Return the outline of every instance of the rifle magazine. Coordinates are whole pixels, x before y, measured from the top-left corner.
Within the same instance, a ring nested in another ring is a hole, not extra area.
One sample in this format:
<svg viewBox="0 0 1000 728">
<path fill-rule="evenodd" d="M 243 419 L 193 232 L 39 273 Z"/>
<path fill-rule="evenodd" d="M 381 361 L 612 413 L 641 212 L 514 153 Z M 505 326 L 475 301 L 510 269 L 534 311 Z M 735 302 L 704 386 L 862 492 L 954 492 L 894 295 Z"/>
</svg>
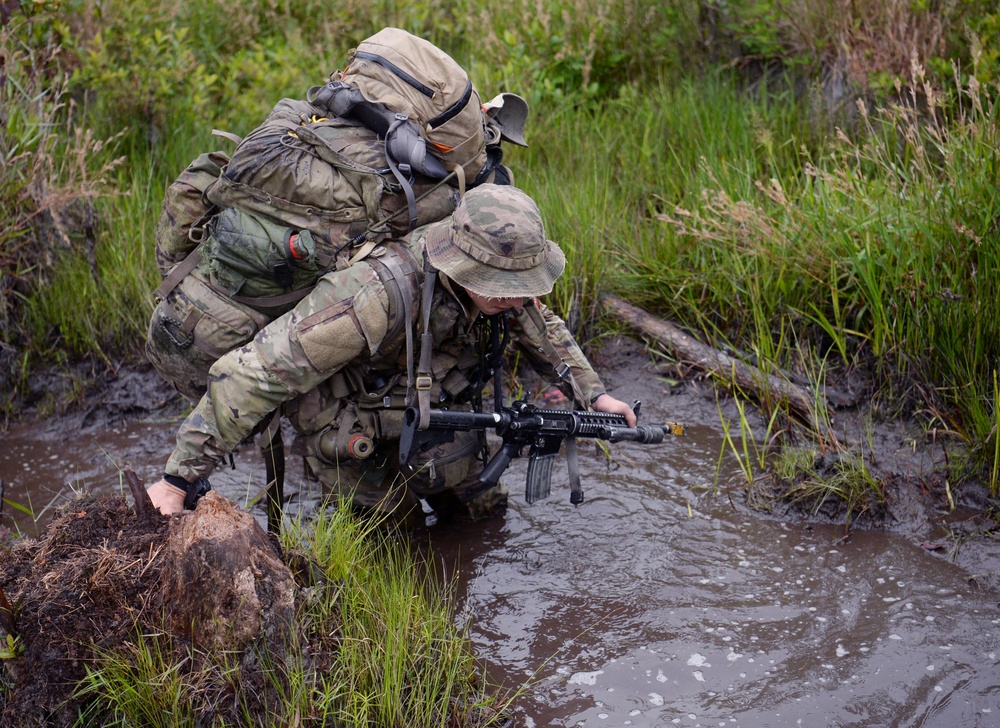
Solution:
<svg viewBox="0 0 1000 728">
<path fill-rule="evenodd" d="M 538 501 L 549 497 L 551 490 L 551 481 L 552 469 L 557 453 L 542 455 L 532 455 L 529 459 L 525 492 L 525 499 L 528 504 L 532 504 Z"/>
</svg>

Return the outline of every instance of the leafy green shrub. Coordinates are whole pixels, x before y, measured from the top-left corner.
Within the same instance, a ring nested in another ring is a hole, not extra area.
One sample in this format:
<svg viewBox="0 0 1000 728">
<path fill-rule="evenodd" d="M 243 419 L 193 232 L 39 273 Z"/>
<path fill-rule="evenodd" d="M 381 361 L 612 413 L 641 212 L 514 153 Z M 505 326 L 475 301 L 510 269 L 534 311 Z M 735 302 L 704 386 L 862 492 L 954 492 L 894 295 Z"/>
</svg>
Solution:
<svg viewBox="0 0 1000 728">
<path fill-rule="evenodd" d="M 499 89 L 522 93 L 534 106 L 613 97 L 621 87 L 665 73 L 678 72 L 685 49 L 693 49 L 692 3 L 675 0 L 660 2 L 653 0 L 553 0 L 543 3 L 527 0 L 499 3 L 492 0 L 481 5 L 473 16 L 474 40 L 466 50 L 472 68 Z M 497 22 L 496 18 L 510 18 L 504 22 Z"/>
<path fill-rule="evenodd" d="M 312 52 L 302 53 L 302 48 L 308 45 L 297 31 L 290 39 L 265 39 L 253 45 L 237 56 L 228 57 L 219 67 L 220 76 L 223 80 L 219 90 L 217 107 L 201 120 L 204 127 L 218 127 L 242 135 L 259 125 L 279 100 L 286 97 L 304 98 L 309 88 L 326 82 L 331 72 L 346 64 L 348 48 L 330 45 Z"/>
<path fill-rule="evenodd" d="M 965 44 L 955 43 L 957 47 L 967 47 L 968 68 L 981 84 L 996 84 L 1000 79 L 1000 11 L 994 3 L 977 2 L 976 5 L 984 5 L 983 12 L 972 14 L 962 28 Z"/>
<path fill-rule="evenodd" d="M 987 14 L 996 14 L 996 6 L 980 0 L 942 3 L 919 0 L 857 0 L 848 4 L 835 0 L 739 0 L 735 2 L 710 1 L 703 5 L 703 27 L 718 59 L 727 55 L 737 65 L 778 62 L 785 68 L 800 68 L 808 79 L 825 78 L 828 91 L 839 100 L 854 93 L 872 91 L 891 94 L 897 80 L 909 78 L 912 61 L 918 59 L 933 71 L 939 84 L 951 76 L 951 58 L 969 62 L 969 24 L 995 42 L 995 21 L 977 20 Z"/>
<path fill-rule="evenodd" d="M 122 0 L 100 10 L 105 22 L 92 38 L 81 40 L 75 50 L 80 60 L 72 79 L 75 86 L 86 91 L 90 99 L 90 117 L 104 129 L 113 132 L 129 128 L 133 143 L 141 147 L 161 142 L 173 119 L 207 115 L 217 100 L 218 76 L 204 58 L 200 57 L 194 44 L 197 39 L 190 28 L 169 17 L 168 6 L 150 6 L 140 0 Z"/>
</svg>

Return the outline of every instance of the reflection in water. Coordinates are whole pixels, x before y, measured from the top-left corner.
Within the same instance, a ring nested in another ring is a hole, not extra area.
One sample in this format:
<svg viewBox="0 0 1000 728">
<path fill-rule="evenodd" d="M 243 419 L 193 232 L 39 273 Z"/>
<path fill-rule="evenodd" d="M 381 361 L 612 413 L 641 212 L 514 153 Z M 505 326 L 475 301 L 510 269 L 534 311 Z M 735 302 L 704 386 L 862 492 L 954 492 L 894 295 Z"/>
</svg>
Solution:
<svg viewBox="0 0 1000 728">
<path fill-rule="evenodd" d="M 997 594 L 971 587 L 966 573 L 904 538 L 881 533 L 856 533 L 844 544 L 841 529 L 780 522 L 735 511 L 726 498 L 710 493 L 722 440 L 719 432 L 703 425 L 659 448 L 615 445 L 616 466 L 609 469 L 587 444 L 579 448 L 587 500 L 578 508 L 569 504 L 563 464 L 556 466 L 552 498 L 528 507 L 522 499 L 525 462 L 517 460 L 506 477 L 513 494 L 508 516 L 479 525 L 428 531 L 428 539 L 436 554 L 459 569 L 463 619 L 493 679 L 509 687 L 532 683 L 519 704 L 520 721 L 526 726 L 1000 726 L 1000 681 Z M 44 439 L 44 433 L 16 431 L 5 436 L 0 468 L 8 499 L 31 503 L 36 512 L 70 493 L 69 484 L 107 493 L 120 487 L 116 467 L 126 461 L 145 479 L 156 478 L 172 442 L 172 423 L 137 423 L 106 433 Z M 255 493 L 260 461 L 252 451 L 237 458 L 237 469 L 213 476 L 214 485 L 242 503 Z M 28 530 L 32 521 L 7 506 L 2 524 Z M 303 480 L 293 467 L 289 475 L 290 491 Z"/>
<path fill-rule="evenodd" d="M 169 426 L 161 423 L 136 422 L 115 428 L 87 434 L 78 432 L 70 433 L 33 426 L 22 426 L 14 428 L 3 436 L 3 446 L 0 450 L 0 479 L 3 483 L 4 497 L 8 502 L 3 505 L 0 525 L 22 534 L 34 536 L 52 514 L 55 508 L 85 490 L 100 495 L 108 495 L 125 489 L 118 470 L 123 454 L 142 479 L 159 476 L 160 465 L 155 464 L 169 451 Z"/>
<path fill-rule="evenodd" d="M 50 430 L 22 425 L 5 434 L 0 452 L 0 480 L 3 484 L 4 498 L 0 528 L 33 537 L 44 527 L 57 507 L 83 491 L 101 497 L 127 493 L 128 489 L 121 477 L 120 468 L 129 465 L 146 484 L 161 478 L 163 466 L 173 447 L 177 420 L 125 422 L 113 428 L 95 428 L 68 434 L 55 426 Z M 263 461 L 252 445 L 237 449 L 232 465 L 214 473 L 211 478 L 213 488 L 245 507 L 249 506 L 262 525 L 266 524 L 265 500 L 259 497 L 264 480 Z M 291 456 L 288 460 L 286 496 L 293 506 L 302 501 L 312 503 L 320 496 L 318 485 L 303 479 L 301 461 Z"/>
</svg>

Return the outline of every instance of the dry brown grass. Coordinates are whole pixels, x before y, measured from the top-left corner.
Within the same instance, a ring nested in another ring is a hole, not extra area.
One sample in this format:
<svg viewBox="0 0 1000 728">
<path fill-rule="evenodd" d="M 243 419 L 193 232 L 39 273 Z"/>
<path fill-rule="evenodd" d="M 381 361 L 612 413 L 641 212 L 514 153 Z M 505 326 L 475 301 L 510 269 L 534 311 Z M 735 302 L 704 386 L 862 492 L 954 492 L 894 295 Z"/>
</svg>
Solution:
<svg viewBox="0 0 1000 728">
<path fill-rule="evenodd" d="M 936 10 L 922 10 L 909 0 L 780 0 L 775 3 L 778 35 L 783 40 L 788 56 L 814 57 L 821 61 L 830 77 L 854 86 L 866 88 L 873 74 L 885 73 L 906 78 L 913 58 L 927 58 L 946 55 L 946 31 L 958 18 L 957 2 L 945 2 Z"/>
</svg>

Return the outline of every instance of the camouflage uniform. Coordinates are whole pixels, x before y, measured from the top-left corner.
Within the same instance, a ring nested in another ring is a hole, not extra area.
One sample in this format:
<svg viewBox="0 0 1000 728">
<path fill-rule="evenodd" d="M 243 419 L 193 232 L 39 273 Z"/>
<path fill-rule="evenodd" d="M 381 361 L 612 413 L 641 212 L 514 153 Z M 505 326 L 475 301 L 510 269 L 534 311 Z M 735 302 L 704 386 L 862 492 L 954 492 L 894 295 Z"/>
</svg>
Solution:
<svg viewBox="0 0 1000 728">
<path fill-rule="evenodd" d="M 420 496 L 454 495 L 477 513 L 504 499 L 505 492 L 477 493 L 480 446 L 476 433 L 460 433 L 456 440 L 425 454 L 406 472 L 398 471 L 397 445 L 416 345 L 407 353 L 406 328 L 411 327 L 415 342 L 423 325 L 422 287 L 426 259 L 449 262 L 436 277 L 430 317 L 433 383 L 430 401 L 437 406 L 468 407 L 478 388 L 471 384 L 480 366 L 483 329 L 463 286 L 482 295 L 493 279 L 487 275 L 481 288 L 477 276 L 482 268 L 524 265 L 524 278 L 531 278 L 543 258 L 516 238 L 538 220 L 520 220 L 526 203 L 518 197 L 512 206 L 503 202 L 518 190 L 485 185 L 469 192 L 451 219 L 416 229 L 406 240 L 384 246 L 384 253 L 323 276 L 314 290 L 292 310 L 261 329 L 251 342 L 222 356 L 210 369 L 207 392 L 178 431 L 176 447 L 166 466 L 166 473 L 192 481 L 206 476 L 273 411 L 281 407 L 305 442 L 308 465 L 326 486 L 362 505 L 395 507 L 415 493 Z M 568 369 L 570 374 L 562 383 L 567 392 L 585 407 L 606 390 L 562 321 L 537 300 L 534 305 L 510 310 L 511 337 L 531 365 L 542 374 L 558 381 L 557 371 Z M 484 263 L 482 253 L 470 247 L 471 257 L 452 247 L 476 225 L 495 235 L 508 235 L 513 242 L 500 242 L 500 256 Z M 562 269 L 561 251 L 554 269 L 541 272 L 537 290 L 546 292 Z M 363 459 L 352 457 L 352 444 L 359 437 L 375 444 L 374 453 Z M 449 267 L 452 261 L 462 256 L 467 269 Z M 454 286 L 453 276 L 464 282 Z"/>
</svg>

